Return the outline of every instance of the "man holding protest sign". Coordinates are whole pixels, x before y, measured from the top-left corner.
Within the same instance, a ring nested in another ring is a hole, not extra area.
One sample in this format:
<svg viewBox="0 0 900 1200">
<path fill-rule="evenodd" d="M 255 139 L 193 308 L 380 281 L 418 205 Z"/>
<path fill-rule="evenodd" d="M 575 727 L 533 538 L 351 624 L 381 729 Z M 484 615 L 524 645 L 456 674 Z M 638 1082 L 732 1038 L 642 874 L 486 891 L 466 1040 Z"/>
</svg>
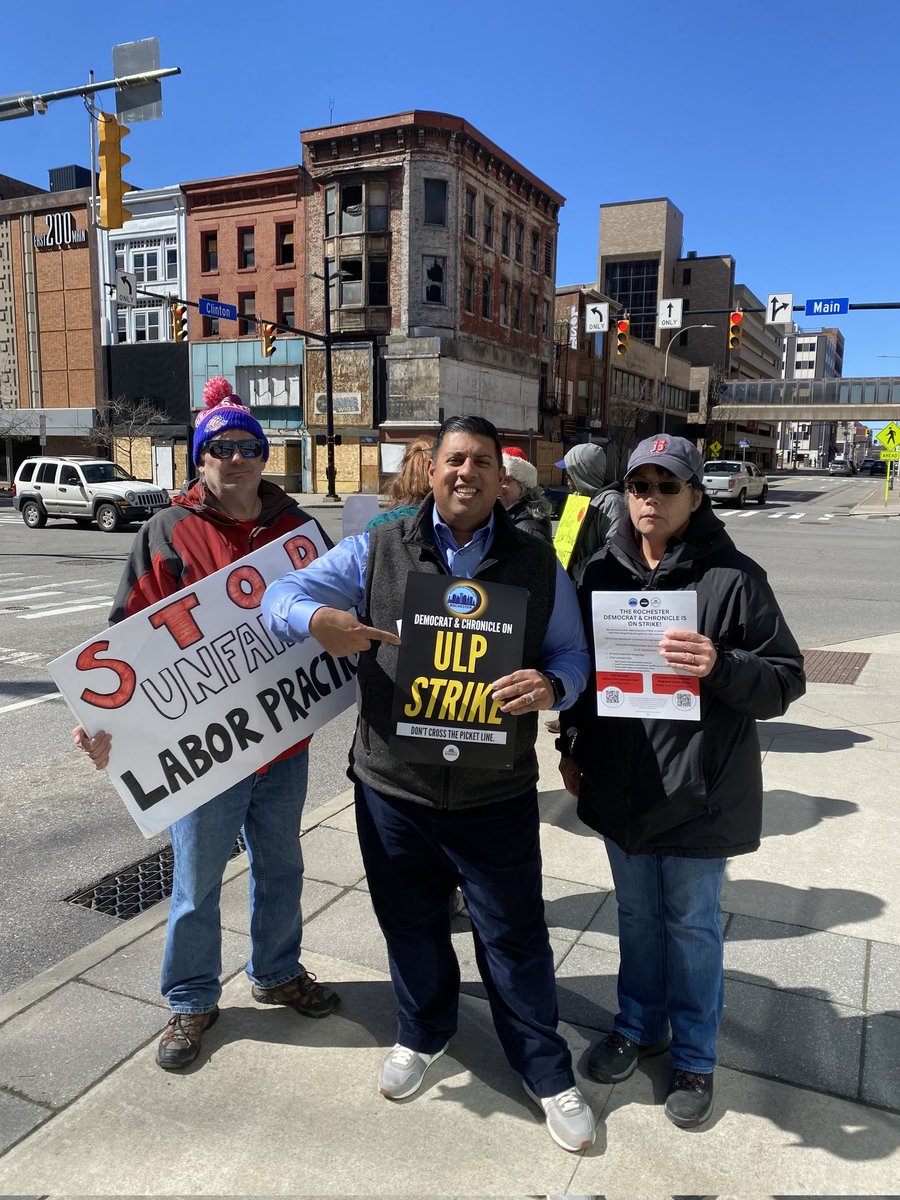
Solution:
<svg viewBox="0 0 900 1200">
<path fill-rule="evenodd" d="M 332 655 L 359 654 L 358 723 L 349 772 L 355 781 L 357 825 L 373 906 L 386 939 L 398 1012 L 398 1040 L 382 1064 L 378 1084 L 381 1094 L 396 1101 L 416 1093 L 430 1064 L 444 1052 L 457 1027 L 459 966 L 452 948 L 448 897 L 461 884 L 472 922 L 477 960 L 505 1055 L 544 1114 L 552 1137 L 566 1150 L 583 1150 L 595 1140 L 594 1117 L 575 1083 L 568 1046 L 560 1035 L 552 955 L 543 911 L 535 744 L 538 711 L 569 707 L 586 683 L 588 662 L 574 592 L 549 543 L 516 531 L 498 498 L 504 474 L 498 431 L 484 418 L 456 416 L 442 423 L 428 463 L 432 490 L 416 513 L 348 539 L 304 569 L 268 586 L 262 613 L 273 634 L 286 641 L 312 636 Z M 403 647 L 396 631 L 402 618 Z"/>
<path fill-rule="evenodd" d="M 247 968 L 257 1002 L 289 1006 L 306 1017 L 326 1017 L 338 1006 L 339 998 L 300 966 L 302 861 L 299 826 L 306 794 L 308 761 L 307 738 L 252 774 L 173 823 L 169 830 L 174 853 L 174 879 L 160 987 L 173 1012 L 157 1050 L 157 1063 L 166 1070 L 184 1069 L 198 1057 L 203 1032 L 219 1018 L 221 935 L 219 900 L 224 871 L 238 834 L 243 830 L 250 864 L 251 955 Z M 311 519 L 284 491 L 261 478 L 270 447 L 260 425 L 222 377 L 214 377 L 203 390 L 207 408 L 196 421 L 192 455 L 201 479 L 145 524 L 136 536 L 111 613 L 111 623 L 121 621 L 274 541 Z M 111 741 L 109 733 L 88 734 L 79 726 L 72 736 L 100 770 L 109 762 Z"/>
</svg>

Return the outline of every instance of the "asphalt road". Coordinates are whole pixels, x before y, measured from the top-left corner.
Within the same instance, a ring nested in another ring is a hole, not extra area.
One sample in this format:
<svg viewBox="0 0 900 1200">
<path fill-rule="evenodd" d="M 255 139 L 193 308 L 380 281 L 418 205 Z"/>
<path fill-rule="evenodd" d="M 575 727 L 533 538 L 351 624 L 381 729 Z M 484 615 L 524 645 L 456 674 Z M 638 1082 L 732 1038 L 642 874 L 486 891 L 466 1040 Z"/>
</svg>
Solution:
<svg viewBox="0 0 900 1200">
<path fill-rule="evenodd" d="M 65 897 L 138 860 L 167 842 L 164 836 L 145 841 L 103 774 L 95 772 L 70 743 L 71 715 L 55 691 L 45 667 L 51 659 L 101 631 L 135 530 L 106 534 L 58 521 L 41 530 L 28 530 L 6 501 L 0 503 L 0 942 L 0 993 L 16 986 L 117 925 L 119 920 L 65 902 Z M 773 477 L 769 503 L 740 510 L 717 508 L 738 546 L 765 566 L 790 625 L 804 649 L 900 630 L 898 520 L 868 521 L 848 516 L 850 509 L 872 489 L 869 479 L 813 476 Z M 349 711 L 318 732 L 312 746 L 308 808 L 312 810 L 349 786 L 344 771 L 354 718 Z M 333 539 L 340 537 L 341 510 L 316 508 L 315 513 Z"/>
</svg>

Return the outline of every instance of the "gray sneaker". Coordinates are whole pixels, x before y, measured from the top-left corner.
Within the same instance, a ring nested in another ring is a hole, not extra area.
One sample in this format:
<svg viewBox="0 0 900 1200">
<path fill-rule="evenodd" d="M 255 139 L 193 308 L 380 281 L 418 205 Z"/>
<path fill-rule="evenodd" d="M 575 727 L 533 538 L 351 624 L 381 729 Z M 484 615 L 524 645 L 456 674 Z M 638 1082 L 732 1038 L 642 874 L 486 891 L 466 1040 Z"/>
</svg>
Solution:
<svg viewBox="0 0 900 1200">
<path fill-rule="evenodd" d="M 552 1097 L 540 1098 L 523 1082 L 524 1089 L 533 1101 L 541 1107 L 545 1115 L 548 1131 L 555 1142 L 567 1151 L 578 1152 L 589 1148 L 595 1142 L 596 1128 L 592 1111 L 578 1088 L 572 1087 Z"/>
<path fill-rule="evenodd" d="M 449 1043 L 435 1053 L 427 1054 L 415 1051 L 398 1043 L 392 1049 L 384 1059 L 379 1073 L 378 1088 L 380 1094 L 391 1100 L 403 1099 L 412 1095 L 420 1088 L 427 1068 L 445 1052 Z"/>
</svg>

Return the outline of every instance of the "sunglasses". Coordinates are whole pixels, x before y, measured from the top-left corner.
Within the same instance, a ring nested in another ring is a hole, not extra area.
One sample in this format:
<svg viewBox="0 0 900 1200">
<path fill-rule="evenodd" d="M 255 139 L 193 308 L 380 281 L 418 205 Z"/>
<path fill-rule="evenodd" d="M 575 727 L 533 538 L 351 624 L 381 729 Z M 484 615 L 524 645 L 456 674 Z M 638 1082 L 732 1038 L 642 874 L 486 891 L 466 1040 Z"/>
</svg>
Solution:
<svg viewBox="0 0 900 1200">
<path fill-rule="evenodd" d="M 645 496 L 655 490 L 660 496 L 673 496 L 678 494 L 686 487 L 691 485 L 678 481 L 664 481 L 657 483 L 645 480 L 635 480 L 625 484 L 629 493 L 634 496 Z"/>
<path fill-rule="evenodd" d="M 252 438 L 243 440 L 236 440 L 218 439 L 207 442 L 204 448 L 215 458 L 221 460 L 230 460 L 237 449 L 242 457 L 251 459 L 259 457 L 263 454 L 263 443 L 258 439 Z"/>
</svg>

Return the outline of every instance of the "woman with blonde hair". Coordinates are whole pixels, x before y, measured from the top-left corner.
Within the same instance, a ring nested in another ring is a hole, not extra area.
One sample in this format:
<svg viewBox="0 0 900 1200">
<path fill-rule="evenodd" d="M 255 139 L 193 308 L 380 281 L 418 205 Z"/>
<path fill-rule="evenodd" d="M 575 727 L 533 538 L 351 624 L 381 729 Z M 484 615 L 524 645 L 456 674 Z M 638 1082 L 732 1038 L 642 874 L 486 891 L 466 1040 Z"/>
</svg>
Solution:
<svg viewBox="0 0 900 1200">
<path fill-rule="evenodd" d="M 428 436 L 419 436 L 408 443 L 398 472 L 387 489 L 389 508 L 372 519 L 365 528 L 370 530 L 388 521 L 414 514 L 421 502 L 431 490 L 427 469 L 434 440 Z"/>
</svg>

